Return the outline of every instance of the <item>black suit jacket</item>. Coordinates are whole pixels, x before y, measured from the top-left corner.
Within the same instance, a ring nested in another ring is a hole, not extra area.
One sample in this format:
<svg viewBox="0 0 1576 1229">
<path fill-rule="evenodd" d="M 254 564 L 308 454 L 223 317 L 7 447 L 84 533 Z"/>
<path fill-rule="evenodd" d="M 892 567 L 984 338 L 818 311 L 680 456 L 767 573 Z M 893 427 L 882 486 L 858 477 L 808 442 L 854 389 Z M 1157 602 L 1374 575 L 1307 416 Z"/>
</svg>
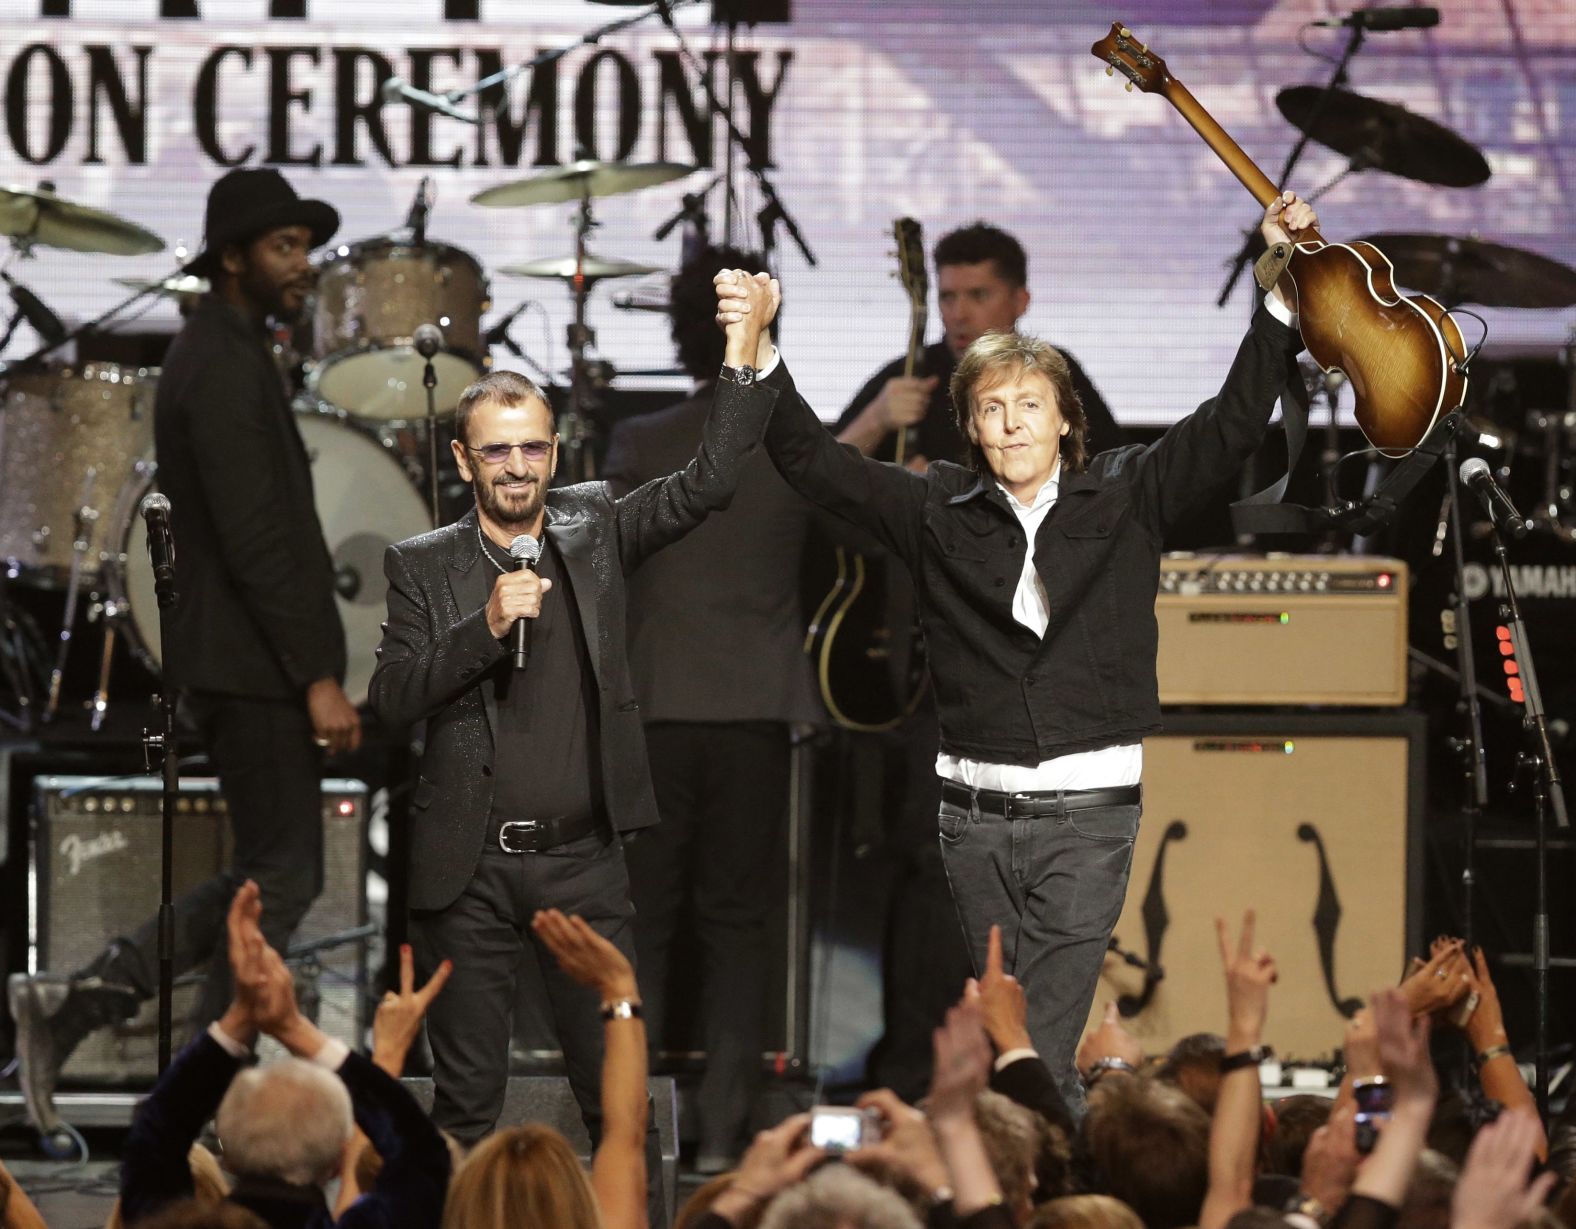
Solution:
<svg viewBox="0 0 1576 1229">
<path fill-rule="evenodd" d="M 388 616 L 368 696 L 372 709 L 394 729 L 426 721 L 426 735 L 413 807 L 410 907 L 440 910 L 454 901 L 473 876 L 482 851 L 491 807 L 493 760 L 498 753 L 530 757 L 531 746 L 494 748 L 497 719 L 492 674 L 509 666 L 507 647 L 486 626 L 485 607 L 498 572 L 484 555 L 474 508 L 454 524 L 387 548 Z M 745 459 L 756 450 L 778 392 L 761 384 L 745 390 L 726 382 L 717 397 L 698 452 L 684 469 L 615 499 L 605 482 L 585 483 L 549 491 L 545 533 L 560 553 L 595 674 L 603 794 L 615 829 L 626 833 L 658 823 L 641 720 L 626 655 L 625 575 L 653 552 L 683 536 L 713 511 L 729 506 Z"/>
<path fill-rule="evenodd" d="M 744 463 L 735 499 L 726 512 L 711 517 L 685 539 L 646 561 L 628 579 L 628 649 L 636 694 L 645 722 L 826 721 L 816 697 L 810 662 L 803 652 L 804 625 L 799 572 L 806 530 L 816 509 L 786 485 L 762 450 Z M 613 431 L 603 474 L 616 495 L 682 468 L 696 449 L 714 396 L 710 386 L 696 396 L 658 412 L 624 420 Z"/>
<path fill-rule="evenodd" d="M 182 688 L 264 698 L 298 698 L 318 678 L 343 678 L 346 659 L 344 632 L 335 602 L 333 567 L 316 511 L 308 457 L 263 333 L 234 308 L 212 296 L 204 299 L 171 344 L 161 374 L 154 407 L 158 486 L 171 501 L 178 596 L 165 664 L 167 679 Z"/>
</svg>

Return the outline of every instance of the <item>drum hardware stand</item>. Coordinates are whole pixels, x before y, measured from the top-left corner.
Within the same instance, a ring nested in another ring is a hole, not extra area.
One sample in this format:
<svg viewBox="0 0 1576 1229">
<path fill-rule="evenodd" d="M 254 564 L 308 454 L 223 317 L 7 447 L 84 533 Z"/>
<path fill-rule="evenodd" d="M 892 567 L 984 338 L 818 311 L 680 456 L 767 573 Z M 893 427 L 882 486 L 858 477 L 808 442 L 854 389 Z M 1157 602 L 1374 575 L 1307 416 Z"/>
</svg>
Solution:
<svg viewBox="0 0 1576 1229">
<path fill-rule="evenodd" d="M 1489 522 L 1494 551 L 1505 588 L 1499 614 L 1509 628 L 1511 644 L 1523 686 L 1524 698 L 1522 726 L 1529 745 L 1518 757 L 1518 769 L 1533 772 L 1536 848 L 1536 866 L 1532 964 L 1534 970 L 1536 1009 L 1535 1088 L 1540 1116 L 1547 1122 L 1549 1114 L 1549 1016 L 1550 992 L 1549 907 L 1547 874 L 1549 813 L 1561 829 L 1568 829 L 1569 821 L 1562 781 L 1549 737 L 1547 722 L 1526 629 L 1515 590 L 1513 574 L 1501 533 L 1491 517 Z"/>
<path fill-rule="evenodd" d="M 89 466 L 85 473 L 79 505 L 74 517 L 75 529 L 67 590 L 57 653 L 51 675 L 46 703 L 42 718 L 45 722 L 52 721 L 57 714 L 62 690 L 64 670 L 68 660 L 82 579 L 82 563 L 91 545 L 99 513 L 98 508 L 90 503 L 97 475 L 96 467 Z"/>
<path fill-rule="evenodd" d="M 586 309 L 590 289 L 584 274 L 588 235 L 597 225 L 593 216 L 588 181 L 575 215 L 575 271 L 571 285 L 574 307 L 574 318 L 568 329 L 567 341 L 571 359 L 571 382 L 568 408 L 562 416 L 560 434 L 565 437 L 568 456 L 568 476 L 572 482 L 589 481 L 595 477 L 592 447 L 594 432 L 591 416 L 598 406 L 585 351 L 595 344 L 595 334 L 586 321 Z"/>
<path fill-rule="evenodd" d="M 725 195 L 727 215 L 724 231 L 725 242 L 731 239 L 732 203 L 734 196 L 732 180 L 733 145 L 747 155 L 742 163 L 756 181 L 763 200 L 775 210 L 774 219 L 781 222 L 808 265 L 814 267 L 818 263 L 794 219 L 785 206 L 763 167 L 751 157 L 748 140 L 737 124 L 731 107 L 720 98 L 709 73 L 695 55 L 689 43 L 673 19 L 671 11 L 677 4 L 662 2 L 657 5 L 658 14 L 677 42 L 680 57 L 696 75 L 707 98 L 711 113 L 722 120 L 728 135 Z M 732 83 L 732 34 L 730 30 L 730 92 Z"/>
<path fill-rule="evenodd" d="M 0 676 L 15 699 L 17 708 L 15 713 L 0 708 L 0 723 L 19 733 L 32 733 L 36 726 L 35 702 L 28 637 L 22 625 L 12 613 L 7 598 L 7 582 L 12 575 L 6 565 L 0 564 L 0 639 Z"/>
<path fill-rule="evenodd" d="M 166 669 L 159 693 L 153 698 L 161 710 L 162 732 L 143 731 L 145 763 L 150 772 L 154 753 L 159 753 L 161 761 L 161 848 L 160 899 L 158 913 L 158 1068 L 161 1076 L 170 1063 L 173 1025 L 174 941 L 173 890 L 173 834 L 179 786 L 180 761 L 176 721 L 177 696 Z M 166 526 L 161 538 L 148 513 L 148 501 L 164 497 L 150 495 L 138 512 L 149 519 L 148 549 L 155 562 L 155 585 L 159 609 L 161 662 L 170 663 L 173 611 L 178 596 L 174 584 L 174 541 Z M 159 566 L 162 554 L 165 566 Z"/>
</svg>

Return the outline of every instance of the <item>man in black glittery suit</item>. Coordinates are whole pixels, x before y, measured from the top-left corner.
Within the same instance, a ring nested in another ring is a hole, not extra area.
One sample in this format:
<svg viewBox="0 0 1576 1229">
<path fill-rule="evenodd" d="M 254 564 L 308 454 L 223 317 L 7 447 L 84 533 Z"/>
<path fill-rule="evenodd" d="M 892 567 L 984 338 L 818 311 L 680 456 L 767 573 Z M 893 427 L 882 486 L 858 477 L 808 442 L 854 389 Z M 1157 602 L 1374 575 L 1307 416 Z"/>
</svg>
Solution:
<svg viewBox="0 0 1576 1229">
<path fill-rule="evenodd" d="M 427 1018 L 435 1063 L 434 1119 L 467 1144 L 495 1126 L 505 1095 L 516 968 L 523 952 L 538 963 L 576 1097 L 594 1140 L 600 1119 L 601 1012 L 639 1010 L 638 1004 L 603 1004 L 563 973 L 529 928 L 535 911 L 552 907 L 580 915 L 633 959 L 632 914 L 621 839 L 658 821 L 641 721 L 625 653 L 625 573 L 731 501 L 742 464 L 757 448 L 776 394 L 750 382 L 722 382 L 697 454 L 685 469 L 614 499 L 604 482 L 549 489 L 560 447 L 549 408 L 539 389 L 517 374 L 488 374 L 461 396 L 453 450 L 461 473 L 475 487 L 476 507 L 454 524 L 388 548 L 388 619 L 368 700 L 393 727 L 425 722 L 425 741 L 413 808 L 410 901 L 418 960 L 430 969 L 446 956 L 454 960 L 453 977 Z M 729 337 L 729 364 L 747 363 L 771 314 L 763 311 L 750 336 Z M 529 657 L 523 668 L 511 661 L 510 636 L 519 619 L 529 628 Z M 525 538 L 542 549 L 534 569 L 519 568 L 510 548 Z M 654 1132 L 648 1136 L 648 1172 L 661 1187 Z"/>
</svg>

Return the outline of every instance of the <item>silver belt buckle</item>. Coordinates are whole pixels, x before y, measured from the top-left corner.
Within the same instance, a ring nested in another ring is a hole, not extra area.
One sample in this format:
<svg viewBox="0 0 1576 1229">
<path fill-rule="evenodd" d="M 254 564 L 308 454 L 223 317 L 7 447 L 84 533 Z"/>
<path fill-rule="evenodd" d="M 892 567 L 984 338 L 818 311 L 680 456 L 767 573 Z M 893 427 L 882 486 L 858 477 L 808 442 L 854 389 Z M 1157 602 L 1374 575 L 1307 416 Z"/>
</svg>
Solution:
<svg viewBox="0 0 1576 1229">
<path fill-rule="evenodd" d="M 502 851 L 513 854 L 532 852 L 530 848 L 519 848 L 511 846 L 510 841 L 511 834 L 528 837 L 537 833 L 541 826 L 537 821 L 510 821 L 500 825 L 498 836 L 499 846 Z"/>
</svg>

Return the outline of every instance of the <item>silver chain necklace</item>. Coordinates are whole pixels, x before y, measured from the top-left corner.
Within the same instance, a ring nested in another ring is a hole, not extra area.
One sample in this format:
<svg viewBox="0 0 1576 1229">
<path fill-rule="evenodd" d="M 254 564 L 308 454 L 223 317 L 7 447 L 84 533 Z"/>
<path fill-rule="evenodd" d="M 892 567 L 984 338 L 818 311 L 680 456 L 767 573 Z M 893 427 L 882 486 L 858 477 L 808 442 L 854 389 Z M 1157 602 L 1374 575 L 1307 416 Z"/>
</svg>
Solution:
<svg viewBox="0 0 1576 1229">
<path fill-rule="evenodd" d="M 495 568 L 501 574 L 507 574 L 507 570 L 499 564 L 487 548 L 487 543 L 482 531 L 479 518 L 477 524 L 478 539 L 484 556 Z"/>
</svg>

